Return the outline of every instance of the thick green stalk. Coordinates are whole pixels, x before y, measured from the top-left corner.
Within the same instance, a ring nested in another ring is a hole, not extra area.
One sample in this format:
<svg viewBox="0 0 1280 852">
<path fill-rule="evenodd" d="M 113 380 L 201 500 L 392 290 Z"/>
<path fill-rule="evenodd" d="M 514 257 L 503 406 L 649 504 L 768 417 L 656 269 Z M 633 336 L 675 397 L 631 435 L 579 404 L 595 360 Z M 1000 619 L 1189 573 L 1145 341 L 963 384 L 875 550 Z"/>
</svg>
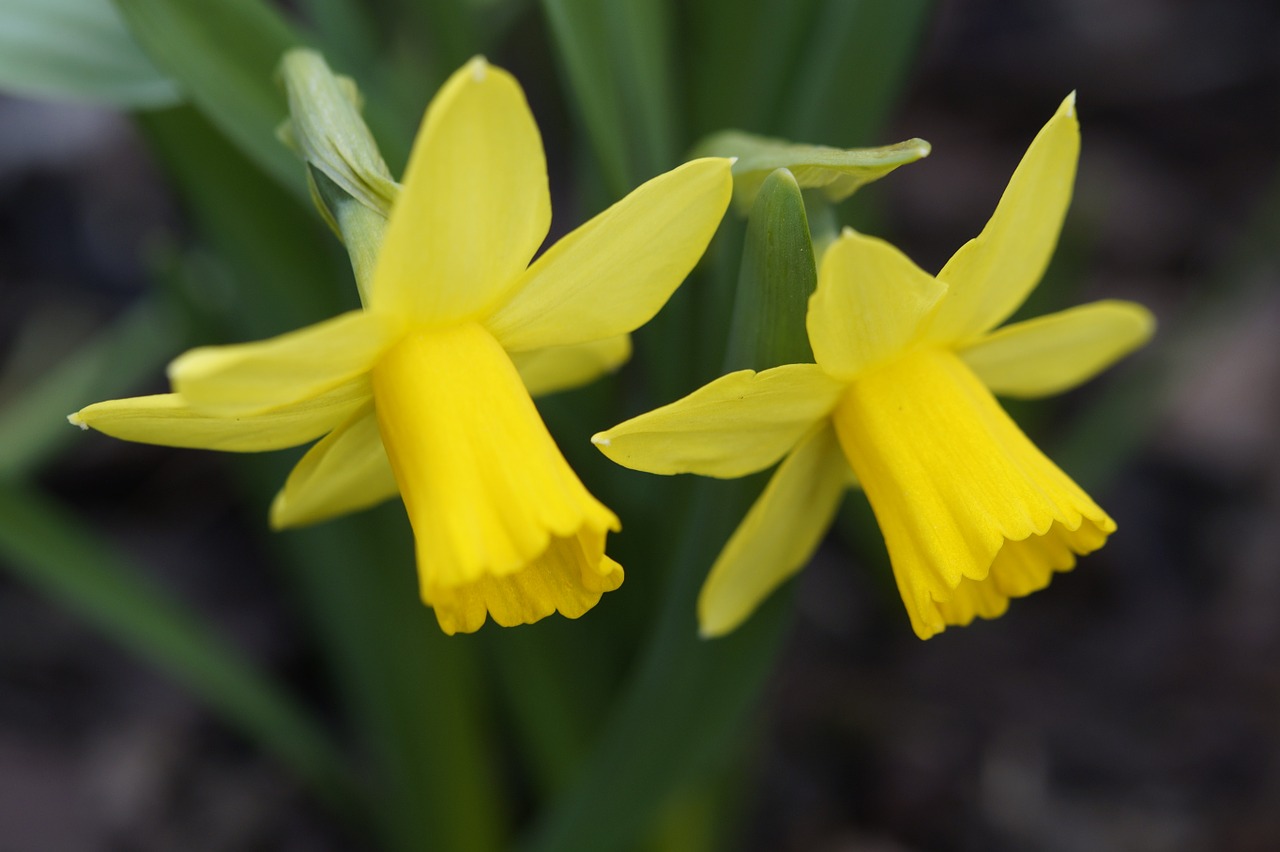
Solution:
<svg viewBox="0 0 1280 852">
<path fill-rule="evenodd" d="M 786 593 L 774 595 L 746 624 L 725 638 L 709 641 L 699 639 L 694 617 L 696 600 L 706 569 L 763 484 L 758 477 L 728 482 L 701 479 L 695 483 L 656 623 L 644 646 L 636 673 L 603 731 L 602 738 L 577 780 L 538 824 L 528 847 L 531 852 L 586 850 L 597 852 L 634 847 L 677 789 L 723 762 L 756 701 L 781 644 L 790 613 Z M 757 312 L 745 308 L 731 335 L 728 357 L 746 362 L 733 365 L 764 369 L 796 357 L 804 336 L 803 312 L 797 310 L 817 284 L 811 252 L 797 251 L 799 240 L 807 240 L 803 200 L 794 180 L 786 172 L 768 181 L 754 207 L 748 231 L 738 297 Z"/>
</svg>

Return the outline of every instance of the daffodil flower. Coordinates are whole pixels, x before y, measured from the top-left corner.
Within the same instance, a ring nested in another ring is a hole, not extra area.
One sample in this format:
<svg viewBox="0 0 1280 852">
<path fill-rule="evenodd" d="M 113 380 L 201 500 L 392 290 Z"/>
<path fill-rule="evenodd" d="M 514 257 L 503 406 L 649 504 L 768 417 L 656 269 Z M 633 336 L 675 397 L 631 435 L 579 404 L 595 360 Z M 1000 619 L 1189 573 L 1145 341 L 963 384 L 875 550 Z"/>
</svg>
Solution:
<svg viewBox="0 0 1280 852">
<path fill-rule="evenodd" d="M 653 317 L 697 262 L 728 205 L 732 189 L 729 159 L 699 159 L 654 178 L 532 260 L 549 229 L 550 204 L 543 144 L 521 89 L 510 75 L 478 58 L 451 76 L 426 111 L 376 262 L 368 304 L 362 309 L 263 342 L 195 349 L 176 359 L 168 369 L 174 393 L 94 404 L 71 416 L 72 422 L 127 440 L 235 451 L 272 450 L 322 438 L 301 458 L 270 509 L 275 528 L 306 524 L 365 508 L 401 494 L 415 534 L 421 594 L 447 633 L 475 631 L 489 615 L 503 626 L 534 622 L 556 610 L 573 619 L 623 582 L 623 568 L 604 554 L 606 534 L 619 529 L 618 518 L 583 487 L 549 435 L 529 395 L 582 383 L 619 364 L 629 354 L 627 334 Z"/>
<path fill-rule="evenodd" d="M 780 583 L 804 565 L 829 527 L 845 487 L 859 482 L 875 512 L 913 629 L 922 638 L 1004 612 L 1010 599 L 1045 587 L 1055 571 L 1070 570 L 1080 555 L 1096 550 L 1117 527 L 1110 517 L 1022 433 L 992 396 L 1038 397 L 1075 387 L 1150 338 L 1153 319 L 1139 304 L 1102 301 L 996 329 L 1022 303 L 1041 277 L 1054 248 L 1070 197 L 1080 145 L 1073 94 L 1032 142 L 983 232 L 958 251 L 935 278 L 886 242 L 847 230 L 825 253 L 805 322 L 816 363 L 731 373 L 671 404 L 628 421 L 592 439 L 606 455 L 622 465 L 655 473 L 739 477 L 782 462 L 713 567 L 699 598 L 699 620 L 705 636 L 730 632 Z"/>
</svg>

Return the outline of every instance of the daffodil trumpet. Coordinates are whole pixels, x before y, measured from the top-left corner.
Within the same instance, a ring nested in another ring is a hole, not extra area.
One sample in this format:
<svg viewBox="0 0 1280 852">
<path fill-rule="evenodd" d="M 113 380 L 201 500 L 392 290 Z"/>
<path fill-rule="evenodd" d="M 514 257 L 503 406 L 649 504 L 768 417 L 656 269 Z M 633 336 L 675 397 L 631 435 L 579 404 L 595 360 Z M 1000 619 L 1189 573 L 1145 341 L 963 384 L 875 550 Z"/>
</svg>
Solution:
<svg viewBox="0 0 1280 852">
<path fill-rule="evenodd" d="M 362 309 L 262 342 L 195 349 L 170 364 L 170 394 L 97 403 L 70 416 L 71 422 L 123 439 L 164 445 L 261 452 L 318 440 L 300 460 L 270 508 L 271 524 L 277 529 L 313 523 L 402 496 L 415 536 L 421 595 L 447 633 L 476 631 L 488 617 L 503 626 L 533 622 L 555 612 L 579 617 L 623 581 L 623 568 L 604 554 L 607 533 L 620 529 L 617 517 L 589 493 L 559 452 L 530 396 L 584 384 L 619 366 L 630 354 L 629 334 L 657 312 L 699 260 L 727 207 L 732 189 L 729 159 L 705 157 L 654 178 L 532 259 L 549 232 L 550 206 L 543 142 L 515 78 L 478 57 L 451 76 L 429 105 L 382 236 Z"/>
<path fill-rule="evenodd" d="M 1049 263 L 1070 199 L 1079 149 L 1079 131 L 1073 94 L 1033 140 L 983 232 L 960 249 L 935 278 L 888 243 L 847 229 L 824 254 L 805 320 L 815 362 L 731 373 L 679 400 L 594 436 L 598 448 L 620 465 L 656 473 L 738 477 L 781 463 L 711 569 L 697 603 L 702 634 L 719 636 L 739 626 L 769 593 L 806 564 L 831 523 L 845 489 L 860 484 L 876 515 L 912 628 L 920 638 L 1006 612 L 1009 600 L 1045 587 L 1052 576 L 1103 545 L 1117 525 L 1095 502 L 1027 438 L 994 397 L 1038 397 L 1075 387 L 1145 342 L 1154 330 L 1151 314 L 1137 304 L 1108 300 L 997 328 L 1024 302 Z"/>
</svg>

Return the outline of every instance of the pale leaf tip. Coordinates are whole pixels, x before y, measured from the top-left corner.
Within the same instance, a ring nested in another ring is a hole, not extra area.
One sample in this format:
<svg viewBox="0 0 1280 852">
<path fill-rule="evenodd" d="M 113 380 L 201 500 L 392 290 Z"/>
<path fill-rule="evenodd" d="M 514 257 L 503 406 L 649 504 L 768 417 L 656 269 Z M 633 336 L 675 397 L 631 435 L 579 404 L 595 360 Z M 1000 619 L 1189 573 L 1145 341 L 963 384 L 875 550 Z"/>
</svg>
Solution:
<svg viewBox="0 0 1280 852">
<path fill-rule="evenodd" d="M 1067 117 L 1076 118 L 1076 110 L 1077 90 L 1072 90 L 1065 99 L 1062 105 L 1062 111 Z"/>
</svg>

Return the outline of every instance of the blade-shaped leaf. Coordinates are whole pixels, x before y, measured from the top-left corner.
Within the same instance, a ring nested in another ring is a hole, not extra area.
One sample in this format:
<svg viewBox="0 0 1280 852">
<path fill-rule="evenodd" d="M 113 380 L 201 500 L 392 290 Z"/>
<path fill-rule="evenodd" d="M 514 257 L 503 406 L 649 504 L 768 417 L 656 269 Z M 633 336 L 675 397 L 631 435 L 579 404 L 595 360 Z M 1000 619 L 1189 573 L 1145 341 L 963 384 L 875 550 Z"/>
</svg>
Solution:
<svg viewBox="0 0 1280 852">
<path fill-rule="evenodd" d="M 0 481 L 0 554 L 8 569 L 178 680 L 239 729 L 281 759 L 304 782 L 333 805 L 347 809 L 353 802 L 352 775 L 327 735 L 304 709 L 202 623 L 198 617 L 145 580 L 107 544 L 84 531 L 75 520 L 38 494 L 13 483 Z"/>
<path fill-rule="evenodd" d="M 284 93 L 274 84 L 276 68 L 284 51 L 301 43 L 301 38 L 274 10 L 259 0 L 221 0 L 215 3 L 192 3 L 179 0 L 114 0 L 133 34 L 154 62 L 178 81 L 193 104 L 256 164 L 301 197 L 306 199 L 305 172 L 297 158 L 278 141 L 275 131 L 288 112 Z"/>
<path fill-rule="evenodd" d="M 152 63 L 130 34 L 111 0 L 6 0 L 0 8 L 0 88 L 35 97 L 72 100 L 125 108 L 153 108 L 180 102 L 182 96 L 175 82 Z"/>
<path fill-rule="evenodd" d="M 526 849 L 530 852 L 570 849 L 612 850 L 635 847 L 634 840 L 676 791 L 712 767 L 739 734 L 778 653 L 791 613 L 788 592 L 774 593 L 747 623 L 726 637 L 711 641 L 699 639 L 695 627 L 695 602 L 706 568 L 766 483 L 763 474 L 727 482 L 696 480 L 681 540 L 674 553 L 655 628 L 648 638 L 636 673 L 603 730 L 600 742 L 574 784 L 566 789 L 536 825 Z M 736 311 L 726 360 L 732 366 L 762 370 L 805 357 L 808 347 L 803 328 L 805 302 L 817 283 L 812 251 L 796 253 L 809 236 L 799 189 L 788 173 L 781 172 L 767 180 L 751 215 L 737 299 L 744 301 Z M 774 325 L 784 326 L 786 333 L 774 336 Z"/>
<path fill-rule="evenodd" d="M 881 147 L 844 149 L 797 143 L 730 130 L 714 134 L 704 140 L 696 149 L 697 156 L 721 156 L 738 158 L 733 167 L 735 207 L 744 214 L 749 209 L 765 179 L 776 169 L 787 168 L 802 189 L 819 189 L 831 201 L 842 201 L 862 186 L 884 176 L 899 167 L 927 156 L 931 149 L 929 143 L 919 138 Z"/>
<path fill-rule="evenodd" d="M 542 6 L 564 65 L 565 73 L 601 165 L 610 193 L 617 198 L 635 185 L 674 164 L 677 112 L 673 102 L 671 78 L 670 8 L 659 0 L 622 0 L 612 3 L 600 3 L 595 0 L 543 0 Z"/>
<path fill-rule="evenodd" d="M 0 411 L 0 474 L 15 476 L 36 468 L 77 435 L 74 429 L 57 427 L 61 418 L 91 401 L 130 392 L 145 377 L 159 375 L 163 365 L 173 354 L 181 338 L 181 331 L 167 313 L 148 302 L 134 309 L 53 367 L 16 398 L 8 400 Z"/>
</svg>

